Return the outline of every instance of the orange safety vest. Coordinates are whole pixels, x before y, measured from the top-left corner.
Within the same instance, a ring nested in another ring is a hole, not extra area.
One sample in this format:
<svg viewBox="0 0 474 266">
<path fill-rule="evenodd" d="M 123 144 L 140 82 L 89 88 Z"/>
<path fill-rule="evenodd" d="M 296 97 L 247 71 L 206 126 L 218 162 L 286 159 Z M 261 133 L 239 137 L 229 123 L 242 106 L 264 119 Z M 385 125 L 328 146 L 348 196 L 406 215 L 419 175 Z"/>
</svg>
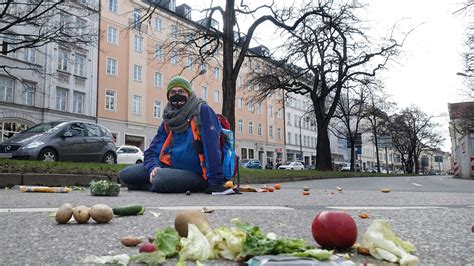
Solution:
<svg viewBox="0 0 474 266">
<path fill-rule="evenodd" d="M 159 158 L 160 162 L 169 166 L 172 166 L 171 155 L 164 152 L 167 147 L 169 147 L 172 141 L 172 133 L 169 129 L 166 123 L 165 122 L 164 128 L 168 135 L 161 149 Z M 192 131 L 194 141 L 198 141 L 200 144 L 202 140 L 199 128 L 196 125 L 194 119 L 190 118 L 192 119 L 189 120 Z M 202 170 L 202 177 L 207 181 L 207 177 L 206 173 L 207 173 L 205 165 L 205 158 L 203 153 L 199 153 L 198 155 L 200 163 Z"/>
</svg>

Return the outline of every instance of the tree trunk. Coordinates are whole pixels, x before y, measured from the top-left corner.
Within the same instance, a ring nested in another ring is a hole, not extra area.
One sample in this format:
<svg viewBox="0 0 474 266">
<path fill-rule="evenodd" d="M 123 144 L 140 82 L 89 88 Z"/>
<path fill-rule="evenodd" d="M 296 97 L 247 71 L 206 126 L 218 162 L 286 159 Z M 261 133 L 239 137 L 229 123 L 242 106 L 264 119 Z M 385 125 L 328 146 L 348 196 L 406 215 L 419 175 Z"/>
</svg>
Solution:
<svg viewBox="0 0 474 266">
<path fill-rule="evenodd" d="M 233 27 L 235 23 L 235 13 L 234 4 L 235 0 L 226 0 L 226 6 L 223 27 L 225 41 L 224 39 L 223 44 L 223 77 L 222 81 L 223 93 L 223 97 L 222 114 L 230 121 L 231 130 L 235 131 L 235 107 L 236 85 L 237 73 L 234 73 L 234 60 L 233 47 L 234 43 L 233 40 L 234 38 Z"/>
<path fill-rule="evenodd" d="M 329 138 L 328 131 L 328 125 L 327 125 L 323 123 L 318 123 L 317 149 L 316 164 L 316 169 L 319 170 L 328 171 L 333 170 Z"/>
</svg>

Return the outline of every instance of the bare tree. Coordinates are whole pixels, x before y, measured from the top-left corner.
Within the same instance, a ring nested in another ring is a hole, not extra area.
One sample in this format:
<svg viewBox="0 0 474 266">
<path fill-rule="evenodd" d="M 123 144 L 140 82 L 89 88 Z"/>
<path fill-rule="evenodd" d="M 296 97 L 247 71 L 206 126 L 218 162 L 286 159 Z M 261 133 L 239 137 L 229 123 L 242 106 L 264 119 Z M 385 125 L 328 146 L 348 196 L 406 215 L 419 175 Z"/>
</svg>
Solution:
<svg viewBox="0 0 474 266">
<path fill-rule="evenodd" d="M 267 69 L 267 73 L 260 75 L 257 79 L 261 85 L 261 95 L 265 95 L 276 89 L 280 89 L 309 96 L 314 106 L 318 132 L 317 145 L 317 170 L 332 170 L 332 163 L 328 131 L 329 123 L 336 110 L 344 84 L 354 80 L 362 80 L 362 77 L 373 77 L 379 71 L 385 68 L 389 60 L 397 55 L 402 44 L 408 33 L 403 36 L 401 40 L 397 41 L 393 34 L 380 44 L 373 44 L 364 30 L 363 24 L 354 13 L 362 7 L 355 2 L 340 4 L 333 1 L 319 1 L 315 3 L 311 3 L 303 8 L 294 25 L 295 27 L 281 27 L 287 29 L 288 39 L 284 46 L 286 56 L 280 60 L 276 68 Z"/>
<path fill-rule="evenodd" d="M 366 119 L 369 124 L 370 132 L 374 138 L 372 140 L 375 147 L 377 170 L 379 172 L 381 172 L 380 166 L 379 149 L 380 144 L 379 141 L 379 136 L 384 135 L 390 135 L 386 126 L 389 119 L 388 114 L 392 112 L 395 106 L 395 103 L 391 102 L 388 95 L 384 94 L 382 90 L 371 90 L 371 94 L 369 96 L 365 105 Z M 379 81 L 374 81 L 373 85 L 376 87 L 381 88 L 382 86 Z"/>
<path fill-rule="evenodd" d="M 347 83 L 343 86 L 336 110 L 334 114 L 334 118 L 330 124 L 329 130 L 336 136 L 342 139 L 346 139 L 350 145 L 351 155 L 350 153 L 351 171 L 356 171 L 356 147 L 362 144 L 360 141 L 361 134 L 365 133 L 370 129 L 363 122 L 367 115 L 364 107 L 371 92 L 368 86 L 368 82 L 351 85 Z"/>
<path fill-rule="evenodd" d="M 32 1 L 22 0 L 18 1 L 8 0 L 0 1 L 0 33 L 1 47 L 0 51 L 4 56 L 8 56 L 20 51 L 27 49 L 33 49 L 38 52 L 39 48 L 51 43 L 55 43 L 64 48 L 83 47 L 92 45 L 96 45 L 98 37 L 98 29 L 89 25 L 88 20 L 93 20 L 98 21 L 98 6 L 90 6 L 79 1 L 52 1 L 42 0 Z M 46 70 L 35 64 L 12 64 L 7 60 L 0 60 L 0 69 L 14 78 L 13 70 L 21 70 L 32 71 L 42 74 L 47 74 Z"/>
<path fill-rule="evenodd" d="M 399 114 L 394 115 L 390 118 L 389 129 L 392 136 L 392 145 L 398 150 L 402 156 L 402 161 L 408 173 L 419 173 L 419 160 L 420 156 L 423 151 L 435 151 L 444 140 L 439 132 L 435 131 L 439 124 L 433 122 L 432 117 L 423 112 L 417 106 L 412 106 L 402 110 Z M 404 158 L 406 154 L 409 158 Z"/>
</svg>

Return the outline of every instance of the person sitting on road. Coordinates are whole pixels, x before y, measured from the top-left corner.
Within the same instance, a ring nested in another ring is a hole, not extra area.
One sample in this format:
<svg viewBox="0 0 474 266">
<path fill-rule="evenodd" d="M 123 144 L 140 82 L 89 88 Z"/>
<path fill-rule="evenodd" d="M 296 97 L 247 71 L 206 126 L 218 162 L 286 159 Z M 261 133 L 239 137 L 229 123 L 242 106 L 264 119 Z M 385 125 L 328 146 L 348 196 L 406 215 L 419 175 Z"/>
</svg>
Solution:
<svg viewBox="0 0 474 266">
<path fill-rule="evenodd" d="M 128 166 L 119 173 L 120 179 L 127 185 L 130 190 L 148 190 L 160 193 L 204 192 L 209 194 L 226 190 L 223 185 L 225 181 L 221 157 L 220 138 L 221 126 L 213 109 L 203 100 L 197 97 L 193 91 L 190 82 L 182 77 L 178 76 L 171 79 L 167 87 L 167 94 L 168 102 L 163 113 L 163 121 L 151 143 L 144 153 L 144 163 Z M 195 111 L 200 105 L 200 112 Z"/>
</svg>

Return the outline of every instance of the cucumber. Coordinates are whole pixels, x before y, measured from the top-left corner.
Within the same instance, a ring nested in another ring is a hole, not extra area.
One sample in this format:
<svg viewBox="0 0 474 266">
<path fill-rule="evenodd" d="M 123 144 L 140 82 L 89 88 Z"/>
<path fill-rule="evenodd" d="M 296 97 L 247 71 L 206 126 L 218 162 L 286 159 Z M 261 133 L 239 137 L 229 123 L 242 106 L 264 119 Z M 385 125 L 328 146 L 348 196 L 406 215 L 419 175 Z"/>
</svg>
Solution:
<svg viewBox="0 0 474 266">
<path fill-rule="evenodd" d="M 129 205 L 113 208 L 113 211 L 114 215 L 124 216 L 139 215 L 143 214 L 145 210 L 144 206 L 139 204 L 132 204 L 134 205 Z"/>
</svg>

